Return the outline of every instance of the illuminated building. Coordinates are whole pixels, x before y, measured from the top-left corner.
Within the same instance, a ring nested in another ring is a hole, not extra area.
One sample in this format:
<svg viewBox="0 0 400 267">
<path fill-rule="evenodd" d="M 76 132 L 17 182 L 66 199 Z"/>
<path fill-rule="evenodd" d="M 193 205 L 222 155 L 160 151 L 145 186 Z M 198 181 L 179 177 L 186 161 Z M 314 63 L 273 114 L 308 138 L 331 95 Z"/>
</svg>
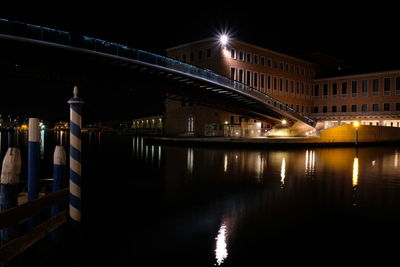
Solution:
<svg viewBox="0 0 400 267">
<path fill-rule="evenodd" d="M 218 38 L 209 38 L 167 49 L 167 56 L 174 59 L 208 69 L 250 86 L 283 102 L 298 112 L 310 117 L 318 122 L 317 129 L 327 128 L 357 121 L 365 125 L 374 125 L 400 127 L 400 70 L 333 77 L 327 76 L 322 71 L 328 67 L 250 44 L 234 39 L 224 39 L 223 45 Z M 259 121 L 245 116 L 198 105 L 190 101 L 183 101 L 169 100 L 166 104 L 166 133 L 173 135 L 185 134 L 189 135 L 228 136 L 263 136 L 272 125 L 264 121 Z M 340 63 L 337 63 L 337 70 L 341 70 Z"/>
</svg>

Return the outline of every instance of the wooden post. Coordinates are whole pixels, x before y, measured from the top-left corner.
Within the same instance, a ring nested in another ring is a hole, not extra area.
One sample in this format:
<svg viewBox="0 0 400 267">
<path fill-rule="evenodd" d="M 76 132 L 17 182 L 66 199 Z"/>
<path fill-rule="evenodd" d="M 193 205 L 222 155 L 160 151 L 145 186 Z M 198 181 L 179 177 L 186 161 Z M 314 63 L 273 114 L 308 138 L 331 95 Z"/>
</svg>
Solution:
<svg viewBox="0 0 400 267">
<path fill-rule="evenodd" d="M 29 118 L 28 143 L 28 200 L 32 201 L 38 198 L 39 177 L 40 151 L 40 139 L 39 118 Z M 37 216 L 32 216 L 28 221 L 28 229 L 33 229 L 37 224 Z"/>
<path fill-rule="evenodd" d="M 21 170 L 21 159 L 20 152 L 19 148 L 9 147 L 7 152 L 4 158 L 2 168 L 0 182 L 0 212 L 4 211 L 17 206 L 18 204 L 18 184 L 20 176 Z M 13 239 L 18 235 L 18 225 L 12 225 L 0 230 L 1 240 L 1 244 L 4 244 Z"/>
<path fill-rule="evenodd" d="M 57 145 L 54 152 L 53 163 L 53 187 L 52 185 L 53 192 L 56 192 L 66 187 L 65 167 L 66 163 L 66 154 L 63 146 L 61 146 Z M 51 217 L 56 216 L 63 208 L 61 204 L 58 204 L 51 207 Z M 56 242 L 59 241 L 60 237 L 60 230 L 58 229 L 51 233 L 51 239 Z"/>
</svg>

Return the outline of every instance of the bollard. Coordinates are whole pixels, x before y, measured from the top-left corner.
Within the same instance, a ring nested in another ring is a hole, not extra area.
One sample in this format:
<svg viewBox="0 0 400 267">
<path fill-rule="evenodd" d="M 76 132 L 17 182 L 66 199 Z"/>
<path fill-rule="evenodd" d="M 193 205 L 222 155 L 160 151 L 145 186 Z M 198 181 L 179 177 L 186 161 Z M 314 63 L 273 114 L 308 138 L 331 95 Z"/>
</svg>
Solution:
<svg viewBox="0 0 400 267">
<path fill-rule="evenodd" d="M 65 170 L 66 160 L 66 156 L 65 151 L 63 146 L 57 145 L 54 152 L 53 161 L 53 184 L 52 188 L 53 192 L 55 192 L 60 190 L 66 187 Z M 58 214 L 63 208 L 61 204 L 58 204 L 51 207 L 51 216 L 52 217 Z M 56 242 L 59 241 L 60 237 L 60 229 L 57 229 L 51 233 L 51 239 Z"/>
<path fill-rule="evenodd" d="M 68 102 L 70 106 L 70 173 L 70 202 L 69 211 L 70 217 L 73 222 L 81 222 L 81 112 L 82 106 L 84 102 L 78 96 L 78 89 L 75 85 L 73 92 L 74 96 Z"/>
<path fill-rule="evenodd" d="M 40 151 L 40 139 L 39 118 L 29 118 L 28 143 L 28 201 L 32 201 L 38 198 L 39 177 Z M 28 229 L 31 230 L 36 226 L 37 222 L 37 215 L 36 215 L 29 218 L 28 223 Z"/>
<path fill-rule="evenodd" d="M 4 158 L 1 172 L 0 185 L 0 212 L 4 211 L 17 206 L 18 204 L 18 184 L 20 176 L 21 170 L 21 159 L 20 152 L 19 148 L 9 147 Z M 18 235 L 18 225 L 13 225 L 7 227 L 0 230 L 0 243 L 4 244 L 13 239 Z"/>
</svg>

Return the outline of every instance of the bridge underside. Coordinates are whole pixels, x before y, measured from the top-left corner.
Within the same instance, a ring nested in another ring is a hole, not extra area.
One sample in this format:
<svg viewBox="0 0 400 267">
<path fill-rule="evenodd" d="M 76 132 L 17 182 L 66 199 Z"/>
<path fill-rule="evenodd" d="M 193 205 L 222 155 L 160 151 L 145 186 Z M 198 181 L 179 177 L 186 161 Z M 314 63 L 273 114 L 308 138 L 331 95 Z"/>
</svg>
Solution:
<svg viewBox="0 0 400 267">
<path fill-rule="evenodd" d="M 279 121 L 285 116 L 269 108 L 266 104 L 241 93 L 203 79 L 190 76 L 180 73 L 167 71 L 162 68 L 155 68 L 144 65 L 131 60 L 123 60 L 110 56 L 83 52 L 78 49 L 63 49 L 26 42 L 20 42 L 13 40 L 1 40 L 0 44 L 1 66 L 2 73 L 16 74 L 26 77 L 52 80 L 71 85 L 77 84 L 82 86 L 83 93 L 88 86 L 94 94 L 106 97 L 115 94 L 115 90 L 121 92 L 135 90 L 134 95 L 140 97 L 140 92 L 135 91 L 144 88 L 148 90 L 153 90 L 151 94 L 155 96 L 165 95 L 174 100 L 190 100 L 200 105 L 206 106 L 274 123 Z M 65 97 L 69 97 L 70 92 L 67 90 Z"/>
</svg>

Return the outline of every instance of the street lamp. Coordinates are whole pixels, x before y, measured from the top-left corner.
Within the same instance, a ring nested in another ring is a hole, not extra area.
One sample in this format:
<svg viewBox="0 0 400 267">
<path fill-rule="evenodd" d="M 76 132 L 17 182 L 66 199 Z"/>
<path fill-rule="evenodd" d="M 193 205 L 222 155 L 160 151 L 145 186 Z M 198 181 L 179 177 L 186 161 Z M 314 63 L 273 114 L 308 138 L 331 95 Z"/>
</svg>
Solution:
<svg viewBox="0 0 400 267">
<path fill-rule="evenodd" d="M 224 46 L 224 47 L 228 44 L 229 38 L 226 34 L 222 34 L 219 39 L 222 46 Z"/>
<path fill-rule="evenodd" d="M 353 122 L 353 126 L 355 129 L 355 145 L 358 146 L 358 128 L 360 127 L 360 123 L 358 121 L 354 121 L 356 122 Z"/>
<path fill-rule="evenodd" d="M 285 119 L 284 118 L 281 122 L 282 125 L 286 125 L 287 124 L 287 120 Z"/>
</svg>

